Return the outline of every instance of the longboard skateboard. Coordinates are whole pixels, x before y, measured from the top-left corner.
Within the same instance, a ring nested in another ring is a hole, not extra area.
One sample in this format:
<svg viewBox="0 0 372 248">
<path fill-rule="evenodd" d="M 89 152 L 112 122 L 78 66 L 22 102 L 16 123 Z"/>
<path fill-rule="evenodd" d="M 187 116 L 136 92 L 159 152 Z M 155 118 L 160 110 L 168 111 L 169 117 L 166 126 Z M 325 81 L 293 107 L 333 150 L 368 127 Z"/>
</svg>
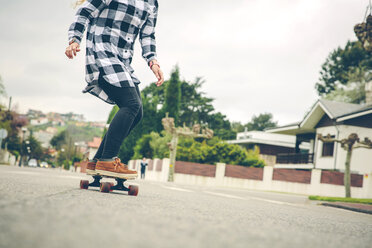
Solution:
<svg viewBox="0 0 372 248">
<path fill-rule="evenodd" d="M 130 195 L 137 196 L 138 194 L 139 189 L 137 185 L 129 185 L 129 187 L 126 187 L 123 183 L 129 179 L 114 177 L 115 176 L 110 176 L 94 174 L 89 174 L 93 177 L 94 181 L 91 183 L 89 183 L 89 180 L 81 180 L 80 183 L 80 188 L 83 189 L 87 189 L 90 187 L 98 187 L 100 188 L 100 192 L 107 193 L 108 193 L 114 190 L 125 191 L 127 191 L 129 196 Z M 116 185 L 112 182 L 100 182 L 100 180 L 104 177 L 109 178 L 113 178 L 117 181 Z"/>
</svg>

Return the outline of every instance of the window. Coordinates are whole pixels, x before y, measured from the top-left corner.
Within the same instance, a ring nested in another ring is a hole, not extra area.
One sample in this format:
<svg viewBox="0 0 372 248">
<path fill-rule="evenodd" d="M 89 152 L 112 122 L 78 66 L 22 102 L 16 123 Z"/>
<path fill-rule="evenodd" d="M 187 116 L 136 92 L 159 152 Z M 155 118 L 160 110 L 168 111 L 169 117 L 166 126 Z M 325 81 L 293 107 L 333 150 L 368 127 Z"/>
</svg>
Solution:
<svg viewBox="0 0 372 248">
<path fill-rule="evenodd" d="M 333 156 L 334 148 L 334 142 L 323 142 L 322 152 L 322 156 L 324 157 L 328 156 L 332 157 Z"/>
</svg>

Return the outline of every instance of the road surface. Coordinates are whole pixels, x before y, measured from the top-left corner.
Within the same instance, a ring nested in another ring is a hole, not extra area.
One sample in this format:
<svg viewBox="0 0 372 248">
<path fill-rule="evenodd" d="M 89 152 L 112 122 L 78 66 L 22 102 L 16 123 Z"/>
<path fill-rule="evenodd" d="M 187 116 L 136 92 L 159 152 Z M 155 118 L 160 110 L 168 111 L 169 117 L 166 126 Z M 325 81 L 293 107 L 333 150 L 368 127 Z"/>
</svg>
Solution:
<svg viewBox="0 0 372 248">
<path fill-rule="evenodd" d="M 14 248 L 31 247 L 43 248 L 64 247 L 105 247 L 177 247 L 214 247 L 302 247 L 372 247 L 372 215 L 321 206 L 307 200 L 307 196 L 245 190 L 181 185 L 137 180 L 140 188 L 138 197 L 129 196 L 124 192 L 100 193 L 97 188 L 86 190 L 79 189 L 80 178 L 90 178 L 82 174 L 62 171 L 56 169 L 34 168 L 24 168 L 0 165 L 0 247 Z"/>
</svg>

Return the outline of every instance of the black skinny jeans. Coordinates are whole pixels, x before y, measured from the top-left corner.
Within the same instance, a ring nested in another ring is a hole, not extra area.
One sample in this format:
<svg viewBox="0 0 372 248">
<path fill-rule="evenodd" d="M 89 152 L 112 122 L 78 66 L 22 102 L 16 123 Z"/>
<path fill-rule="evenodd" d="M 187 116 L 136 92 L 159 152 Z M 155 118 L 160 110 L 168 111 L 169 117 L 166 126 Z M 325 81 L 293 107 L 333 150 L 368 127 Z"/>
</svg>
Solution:
<svg viewBox="0 0 372 248">
<path fill-rule="evenodd" d="M 107 82 L 100 74 L 98 84 L 109 97 L 118 105 L 119 109 L 109 125 L 109 128 L 104 137 L 93 159 L 110 159 L 117 156 L 121 145 L 123 141 L 142 118 L 143 114 L 143 110 L 140 92 L 137 83 L 135 87 L 128 87 L 122 88 L 114 86 Z"/>
</svg>

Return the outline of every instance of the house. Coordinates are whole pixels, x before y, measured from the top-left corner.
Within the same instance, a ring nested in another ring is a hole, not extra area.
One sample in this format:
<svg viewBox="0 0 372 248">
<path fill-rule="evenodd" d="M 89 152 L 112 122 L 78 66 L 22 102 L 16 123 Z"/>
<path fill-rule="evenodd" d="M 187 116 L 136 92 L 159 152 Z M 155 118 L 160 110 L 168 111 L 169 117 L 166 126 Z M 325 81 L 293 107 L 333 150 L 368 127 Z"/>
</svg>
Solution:
<svg viewBox="0 0 372 248">
<path fill-rule="evenodd" d="M 321 99 L 320 98 L 312 107 L 303 120 L 297 123 L 267 130 L 266 131 L 270 133 L 291 135 L 296 138 L 295 152 L 291 153 L 279 154 L 278 153 L 275 166 L 277 168 L 311 168 L 343 171 L 346 158 L 346 151 L 342 148 L 340 143 L 330 142 L 323 142 L 317 139 L 317 135 L 327 136 L 329 134 L 337 140 L 346 138 L 352 133 L 356 133 L 360 139 L 368 138 L 372 140 L 372 102 L 367 101 L 365 105 L 337 102 Z M 351 162 L 351 172 L 358 173 L 372 173 L 372 149 L 366 149 L 360 148 L 353 151 Z M 300 146 L 304 141 L 310 144 L 308 153 L 300 153 Z"/>
<path fill-rule="evenodd" d="M 27 113 L 26 114 L 29 119 L 36 119 L 41 117 L 45 117 L 45 114 L 41 111 L 40 110 L 28 109 Z"/>
<path fill-rule="evenodd" d="M 232 144 L 237 144 L 247 149 L 254 149 L 255 147 L 259 147 L 260 157 L 266 161 L 266 165 L 273 166 L 276 162 L 276 155 L 284 153 L 295 153 L 296 138 L 295 136 L 282 134 L 270 133 L 262 131 L 246 131 L 237 133 L 237 136 L 236 140 L 230 140 L 226 142 Z M 305 142 L 301 144 L 300 148 L 302 152 L 308 152 L 310 144 Z"/>
<path fill-rule="evenodd" d="M 31 119 L 30 124 L 33 125 L 42 125 L 48 123 L 48 118 L 44 117 L 40 117 L 36 119 Z"/>
</svg>

